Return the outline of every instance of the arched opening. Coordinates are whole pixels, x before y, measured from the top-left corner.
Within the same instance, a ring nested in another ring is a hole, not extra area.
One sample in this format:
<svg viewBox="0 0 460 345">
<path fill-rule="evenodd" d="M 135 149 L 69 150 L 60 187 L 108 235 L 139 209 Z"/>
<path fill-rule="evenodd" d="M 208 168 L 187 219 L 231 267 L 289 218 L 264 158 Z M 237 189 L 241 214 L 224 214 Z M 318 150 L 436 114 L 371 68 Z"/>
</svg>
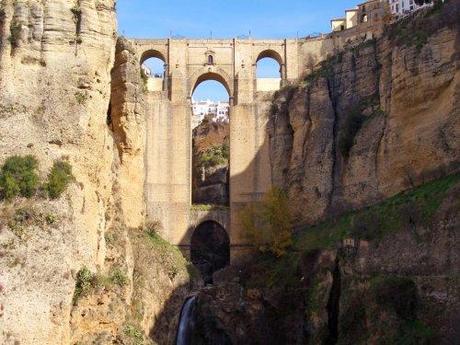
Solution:
<svg viewBox="0 0 460 345">
<path fill-rule="evenodd" d="M 230 241 L 226 231 L 219 223 L 212 221 L 205 221 L 196 228 L 192 236 L 191 243 L 191 262 L 197 267 L 206 283 L 212 283 L 212 277 L 213 273 L 227 266 L 230 262 Z"/>
<path fill-rule="evenodd" d="M 208 58 L 208 65 L 213 65 L 214 63 L 214 59 L 212 55 L 209 55 Z"/>
<path fill-rule="evenodd" d="M 368 22 L 368 15 L 367 14 L 363 14 L 362 17 L 362 21 L 360 22 L 364 23 Z"/>
<path fill-rule="evenodd" d="M 166 61 L 163 55 L 159 51 L 151 50 L 146 52 L 142 55 L 141 62 L 141 76 L 144 86 L 147 91 L 161 91 L 165 89 L 166 67 Z"/>
<path fill-rule="evenodd" d="M 257 91 L 275 91 L 279 89 L 281 85 L 282 77 L 282 59 L 280 55 L 274 51 L 268 50 L 261 53 L 258 57 L 256 63 L 256 73 L 257 83 L 256 87 Z"/>
<path fill-rule="evenodd" d="M 223 77 L 214 73 L 208 73 L 198 77 L 192 92 L 192 205 L 210 205 L 229 206 L 229 188 L 230 132 L 229 117 L 230 119 L 229 87 Z"/>
</svg>

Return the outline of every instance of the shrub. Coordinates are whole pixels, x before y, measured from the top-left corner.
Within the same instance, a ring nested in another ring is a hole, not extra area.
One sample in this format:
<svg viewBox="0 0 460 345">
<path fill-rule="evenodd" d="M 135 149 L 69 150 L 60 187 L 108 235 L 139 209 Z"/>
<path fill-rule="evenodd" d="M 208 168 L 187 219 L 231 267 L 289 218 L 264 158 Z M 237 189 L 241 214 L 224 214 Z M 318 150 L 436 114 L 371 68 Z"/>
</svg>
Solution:
<svg viewBox="0 0 460 345">
<path fill-rule="evenodd" d="M 86 295 L 95 287 L 96 281 L 96 276 L 86 267 L 84 267 L 78 271 L 76 279 L 76 284 L 73 299 L 73 304 L 75 305 L 81 297 Z"/>
<path fill-rule="evenodd" d="M 416 284 L 410 279 L 405 277 L 389 276 L 390 277 L 376 278 L 372 283 L 372 289 L 376 302 L 380 305 L 394 311 L 400 317 L 407 320 L 414 320 L 416 316 L 417 300 L 417 291 Z"/>
<path fill-rule="evenodd" d="M 48 176 L 48 180 L 45 186 L 46 189 L 50 198 L 55 199 L 61 196 L 61 195 L 65 190 L 70 182 L 73 180 L 72 169 L 71 165 L 67 162 L 61 161 L 55 161 L 51 170 Z"/>
<path fill-rule="evenodd" d="M 223 164 L 227 164 L 229 159 L 229 148 L 228 144 L 222 144 L 224 145 L 213 146 L 200 154 L 200 166 L 203 166 L 207 168 L 212 167 Z"/>
<path fill-rule="evenodd" d="M 158 220 L 151 220 L 147 222 L 145 226 L 145 230 L 148 235 L 152 237 L 158 235 L 162 228 L 162 225 L 160 221 Z"/>
<path fill-rule="evenodd" d="M 291 218 L 288 203 L 288 198 L 284 191 L 278 188 L 272 188 L 266 195 L 263 201 L 259 203 L 250 204 L 243 209 L 240 214 L 240 220 L 243 228 L 249 240 L 256 245 L 261 252 L 269 252 L 278 257 L 283 256 L 287 248 L 292 245 L 292 235 Z"/>
<path fill-rule="evenodd" d="M 117 268 L 113 270 L 111 275 L 110 278 L 111 283 L 115 284 L 121 287 L 126 285 L 128 282 L 128 278 L 127 276 L 121 269 Z"/>
<path fill-rule="evenodd" d="M 82 296 L 86 296 L 91 293 L 94 289 L 101 288 L 110 288 L 114 284 L 115 284 L 121 287 L 126 285 L 128 282 L 128 277 L 121 269 L 117 268 L 113 269 L 110 275 L 105 275 L 93 273 L 86 267 L 84 267 L 78 271 L 76 279 L 76 284 L 73 299 L 74 306 Z"/>
<path fill-rule="evenodd" d="M 78 104 L 82 105 L 85 104 L 86 101 L 88 97 L 86 93 L 82 92 L 76 92 L 74 95 L 76 100 Z"/>
<path fill-rule="evenodd" d="M 2 198 L 8 199 L 8 200 L 20 194 L 22 196 L 29 198 L 33 196 L 37 189 L 39 182 L 39 178 L 37 173 L 38 163 L 35 157 L 29 155 L 27 156 L 12 156 L 6 160 L 1 170 L 0 177 L 0 191 Z"/>
</svg>

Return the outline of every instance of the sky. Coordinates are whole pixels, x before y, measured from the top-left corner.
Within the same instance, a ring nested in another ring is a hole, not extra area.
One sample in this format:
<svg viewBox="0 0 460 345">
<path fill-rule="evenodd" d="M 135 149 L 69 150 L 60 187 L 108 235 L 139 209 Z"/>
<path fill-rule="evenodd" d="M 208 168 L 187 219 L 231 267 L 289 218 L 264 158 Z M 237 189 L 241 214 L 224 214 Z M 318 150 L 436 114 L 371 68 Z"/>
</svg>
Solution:
<svg viewBox="0 0 460 345">
<path fill-rule="evenodd" d="M 355 0 L 204 0 L 117 0 L 117 9 L 120 34 L 132 38 L 161 38 L 176 37 L 199 38 L 230 38 L 248 36 L 255 38 L 271 38 L 276 39 L 302 37 L 312 34 L 330 32 L 330 19 L 344 15 L 344 11 L 357 5 L 361 1 Z M 194 99 L 208 99 L 219 100 L 228 98 L 225 89 L 216 82 L 207 81 L 199 85 L 194 95 Z M 263 59 L 258 66 L 258 76 L 272 76 L 277 73 L 279 67 L 272 61 Z M 154 70 L 161 69 L 157 64 Z"/>
</svg>

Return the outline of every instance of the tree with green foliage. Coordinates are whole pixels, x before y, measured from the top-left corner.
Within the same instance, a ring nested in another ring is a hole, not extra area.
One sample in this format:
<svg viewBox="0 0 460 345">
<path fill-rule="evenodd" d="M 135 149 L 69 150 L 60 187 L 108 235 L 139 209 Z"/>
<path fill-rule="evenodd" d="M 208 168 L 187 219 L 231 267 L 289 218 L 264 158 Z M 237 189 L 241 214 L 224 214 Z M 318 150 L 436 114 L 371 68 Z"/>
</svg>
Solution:
<svg viewBox="0 0 460 345">
<path fill-rule="evenodd" d="M 35 157 L 31 155 L 23 156 L 17 156 L 15 155 L 7 159 L 1 169 L 0 176 L 0 194 L 2 198 L 9 200 L 18 195 L 29 198 L 33 196 L 38 188 L 39 178 L 37 171 L 38 167 L 38 162 Z"/>
<path fill-rule="evenodd" d="M 222 145 L 216 145 L 211 147 L 205 151 L 200 154 L 200 166 L 207 168 L 212 167 L 223 164 L 227 164 L 229 159 L 229 148 L 227 143 Z"/>
<path fill-rule="evenodd" d="M 292 233 L 291 216 L 288 203 L 288 198 L 285 192 L 278 188 L 272 188 L 265 196 L 262 202 L 247 205 L 240 213 L 240 220 L 243 228 L 249 240 L 256 245 L 259 251 L 264 252 L 268 252 L 278 257 L 283 256 L 288 248 L 292 245 Z"/>
<path fill-rule="evenodd" d="M 70 182 L 73 180 L 72 169 L 71 165 L 67 162 L 61 161 L 55 161 L 51 170 L 48 176 L 48 180 L 45 186 L 46 189 L 50 198 L 55 199 L 60 197 L 60 196 L 65 190 Z"/>
</svg>

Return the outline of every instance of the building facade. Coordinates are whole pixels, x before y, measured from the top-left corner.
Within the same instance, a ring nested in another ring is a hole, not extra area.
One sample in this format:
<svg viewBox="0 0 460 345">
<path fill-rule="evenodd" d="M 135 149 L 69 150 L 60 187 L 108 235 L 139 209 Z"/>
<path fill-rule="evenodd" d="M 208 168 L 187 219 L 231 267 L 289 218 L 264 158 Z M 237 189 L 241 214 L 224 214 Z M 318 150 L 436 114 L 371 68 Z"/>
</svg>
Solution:
<svg viewBox="0 0 460 345">
<path fill-rule="evenodd" d="M 432 3 L 425 4 L 421 6 L 417 5 L 414 0 L 388 0 L 390 5 L 391 13 L 396 16 L 403 16 L 410 13 L 423 7 L 430 6 Z"/>
<path fill-rule="evenodd" d="M 216 121 L 222 121 L 220 122 L 228 121 L 230 103 L 221 101 L 215 102 L 210 100 L 198 101 L 192 100 L 192 129 L 199 125 L 206 115 L 210 114 L 214 114 L 213 120 Z"/>
<path fill-rule="evenodd" d="M 387 0 L 369 0 L 356 6 L 355 8 L 346 10 L 344 17 L 336 18 L 331 20 L 331 30 L 334 32 L 350 29 L 359 26 L 381 24 L 384 20 L 385 17 L 389 12 Z M 405 1 L 415 1 L 413 0 L 402 0 Z"/>
</svg>

